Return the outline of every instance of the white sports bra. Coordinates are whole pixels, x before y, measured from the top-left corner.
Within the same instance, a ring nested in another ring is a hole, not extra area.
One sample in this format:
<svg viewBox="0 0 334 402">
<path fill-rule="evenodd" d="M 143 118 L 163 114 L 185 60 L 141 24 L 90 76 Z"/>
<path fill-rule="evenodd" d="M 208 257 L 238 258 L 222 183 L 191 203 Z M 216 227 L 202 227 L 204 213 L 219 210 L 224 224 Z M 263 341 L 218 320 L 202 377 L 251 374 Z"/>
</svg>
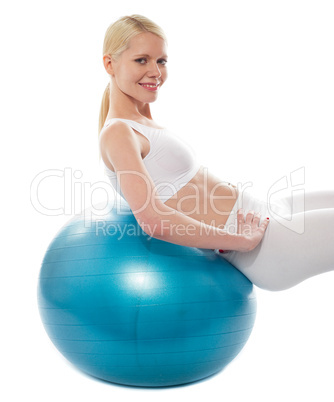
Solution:
<svg viewBox="0 0 334 402">
<path fill-rule="evenodd" d="M 112 121 L 118 120 L 126 123 L 135 130 L 145 136 L 150 141 L 150 150 L 143 161 L 155 185 L 160 200 L 164 203 L 176 193 L 192 179 L 198 171 L 201 165 L 197 161 L 189 146 L 177 136 L 166 129 L 161 129 L 153 128 L 131 120 L 118 118 L 113 118 L 106 121 L 103 128 L 107 127 Z M 117 174 L 106 167 L 105 171 L 110 180 L 113 187 L 120 196 L 125 199 L 117 179 Z"/>
</svg>

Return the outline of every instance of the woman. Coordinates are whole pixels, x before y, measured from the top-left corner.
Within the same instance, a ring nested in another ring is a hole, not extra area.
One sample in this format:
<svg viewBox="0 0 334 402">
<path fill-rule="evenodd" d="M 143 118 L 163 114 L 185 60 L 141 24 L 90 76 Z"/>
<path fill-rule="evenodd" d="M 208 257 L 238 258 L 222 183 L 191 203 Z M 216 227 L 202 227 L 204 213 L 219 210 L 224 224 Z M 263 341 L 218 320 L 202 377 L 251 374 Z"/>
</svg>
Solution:
<svg viewBox="0 0 334 402">
<path fill-rule="evenodd" d="M 158 126 L 151 117 L 150 104 L 156 100 L 161 87 L 167 80 L 167 42 L 163 31 L 155 23 L 142 16 L 134 15 L 121 18 L 109 27 L 104 40 L 103 61 L 110 80 L 103 97 L 100 115 L 100 151 L 112 184 L 121 196 L 125 198 L 142 228 L 149 235 L 166 241 L 186 246 L 228 251 L 219 255 L 228 260 L 256 285 L 267 290 L 283 290 L 295 285 L 307 278 L 334 269 L 334 253 L 332 229 L 334 225 L 334 191 L 306 194 L 305 201 L 299 209 L 293 208 L 292 199 L 286 198 L 269 205 L 256 199 L 248 192 L 220 180 L 197 162 L 188 148 L 177 136 Z M 302 234 L 283 223 L 291 216 L 296 227 L 305 222 L 305 229 Z M 269 221 L 269 214 L 276 218 Z"/>
</svg>

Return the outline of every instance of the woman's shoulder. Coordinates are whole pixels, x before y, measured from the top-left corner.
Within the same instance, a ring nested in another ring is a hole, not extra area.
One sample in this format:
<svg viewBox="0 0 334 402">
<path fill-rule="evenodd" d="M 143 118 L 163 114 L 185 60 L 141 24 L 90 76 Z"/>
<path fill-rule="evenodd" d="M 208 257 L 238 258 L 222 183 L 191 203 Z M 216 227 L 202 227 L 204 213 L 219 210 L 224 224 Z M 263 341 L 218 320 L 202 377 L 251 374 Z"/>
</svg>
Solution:
<svg viewBox="0 0 334 402">
<path fill-rule="evenodd" d="M 153 119 L 143 118 L 135 118 L 137 119 L 132 118 L 120 117 L 112 117 L 107 119 L 104 126 L 109 126 L 107 125 L 113 124 L 117 121 L 123 122 L 131 126 L 142 127 L 140 128 L 145 129 L 164 130 L 165 128 L 156 123 Z"/>
<path fill-rule="evenodd" d="M 121 120 L 117 119 L 109 119 L 104 125 L 100 133 L 99 140 L 100 138 L 100 143 L 107 138 L 115 137 L 116 138 L 121 134 L 122 136 L 127 135 L 125 134 L 131 135 L 132 131 L 130 126 L 125 122 Z"/>
</svg>

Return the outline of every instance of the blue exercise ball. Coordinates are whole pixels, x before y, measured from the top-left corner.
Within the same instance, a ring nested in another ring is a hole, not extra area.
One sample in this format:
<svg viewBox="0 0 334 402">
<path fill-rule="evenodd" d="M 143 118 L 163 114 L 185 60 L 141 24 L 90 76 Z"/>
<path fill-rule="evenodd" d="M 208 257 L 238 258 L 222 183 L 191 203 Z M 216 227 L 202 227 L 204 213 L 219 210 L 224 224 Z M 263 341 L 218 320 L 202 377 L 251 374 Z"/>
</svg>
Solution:
<svg viewBox="0 0 334 402">
<path fill-rule="evenodd" d="M 154 387 L 181 385 L 199 380 L 218 372 L 234 359 L 246 343 L 252 331 L 256 314 L 256 299 L 252 284 L 246 277 L 226 261 L 211 250 L 181 246 L 152 238 L 142 231 L 128 206 L 123 204 L 121 212 L 114 207 L 102 218 L 87 220 L 84 216 L 70 220 L 59 232 L 48 248 L 42 263 L 38 286 L 38 306 L 45 329 L 54 344 L 64 357 L 81 370 L 97 378 L 124 385 Z"/>
</svg>

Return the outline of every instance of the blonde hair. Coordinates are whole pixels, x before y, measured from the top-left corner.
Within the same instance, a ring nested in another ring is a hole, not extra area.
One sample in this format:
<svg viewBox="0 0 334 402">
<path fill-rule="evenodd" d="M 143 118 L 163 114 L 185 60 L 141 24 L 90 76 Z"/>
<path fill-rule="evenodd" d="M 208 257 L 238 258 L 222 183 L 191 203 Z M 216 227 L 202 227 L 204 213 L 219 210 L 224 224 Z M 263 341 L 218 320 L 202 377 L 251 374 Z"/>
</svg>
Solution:
<svg viewBox="0 0 334 402">
<path fill-rule="evenodd" d="M 166 37 L 163 31 L 159 26 L 149 19 L 143 16 L 135 14 L 136 15 L 126 16 L 122 17 L 108 27 L 105 36 L 103 44 L 103 55 L 108 54 L 116 61 L 124 50 L 128 48 L 130 40 L 135 36 L 141 33 L 148 32 L 152 33 L 160 37 L 167 43 Z M 103 94 L 100 111 L 98 132 L 100 133 L 105 122 L 109 109 L 110 84 L 109 82 Z"/>
</svg>

